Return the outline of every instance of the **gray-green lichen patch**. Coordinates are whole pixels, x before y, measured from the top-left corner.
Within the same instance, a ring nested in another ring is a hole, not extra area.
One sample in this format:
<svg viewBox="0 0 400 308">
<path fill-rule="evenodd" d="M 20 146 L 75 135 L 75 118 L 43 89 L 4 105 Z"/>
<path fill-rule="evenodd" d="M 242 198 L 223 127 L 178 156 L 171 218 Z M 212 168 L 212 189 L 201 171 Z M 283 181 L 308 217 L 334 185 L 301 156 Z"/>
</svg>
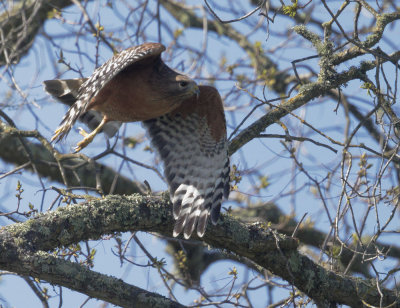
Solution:
<svg viewBox="0 0 400 308">
<path fill-rule="evenodd" d="M 66 229 L 62 229 L 58 237 L 58 241 L 59 240 L 61 245 L 69 245 L 71 242 L 72 237 Z"/>
<path fill-rule="evenodd" d="M 141 303 L 145 303 L 148 304 L 148 307 L 161 308 L 163 308 L 170 305 L 170 302 L 163 297 L 158 297 L 150 296 L 146 293 L 140 293 L 142 294 L 138 294 L 138 299 Z"/>
<path fill-rule="evenodd" d="M 291 271 L 296 272 L 300 271 L 301 270 L 301 266 L 300 261 L 297 254 L 291 254 L 288 260 L 290 267 Z"/>
<path fill-rule="evenodd" d="M 312 271 L 306 271 L 305 273 L 307 278 L 308 278 L 307 282 L 305 286 L 305 290 L 308 292 L 312 289 L 316 288 L 315 287 L 314 283 L 315 279 L 315 273 Z"/>
<path fill-rule="evenodd" d="M 232 218 L 227 215 L 224 215 L 224 222 L 227 227 L 228 227 L 230 232 L 232 236 L 233 241 L 237 243 L 249 243 L 250 241 L 250 235 L 248 229 L 243 226 L 240 222 Z"/>
<path fill-rule="evenodd" d="M 319 36 L 316 34 L 310 31 L 306 26 L 302 25 L 297 25 L 292 28 L 297 34 L 298 34 L 302 36 L 306 39 L 310 41 L 317 49 L 320 44 L 321 44 L 321 40 Z"/>
</svg>

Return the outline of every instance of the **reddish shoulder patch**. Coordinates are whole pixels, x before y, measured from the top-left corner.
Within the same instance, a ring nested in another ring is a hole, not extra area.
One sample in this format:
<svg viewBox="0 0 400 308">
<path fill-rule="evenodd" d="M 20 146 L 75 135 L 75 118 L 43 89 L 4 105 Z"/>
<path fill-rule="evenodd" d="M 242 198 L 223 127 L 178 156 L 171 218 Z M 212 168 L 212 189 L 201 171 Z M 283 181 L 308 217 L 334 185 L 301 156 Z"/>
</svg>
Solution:
<svg viewBox="0 0 400 308">
<path fill-rule="evenodd" d="M 217 142 L 226 135 L 226 124 L 222 100 L 218 91 L 216 88 L 209 86 L 199 86 L 200 92 L 199 98 L 193 97 L 183 102 L 176 110 L 171 113 L 173 115 L 178 113 L 185 117 L 191 114 L 197 114 L 201 117 L 206 117 L 209 128 L 211 132 L 212 136 Z"/>
</svg>

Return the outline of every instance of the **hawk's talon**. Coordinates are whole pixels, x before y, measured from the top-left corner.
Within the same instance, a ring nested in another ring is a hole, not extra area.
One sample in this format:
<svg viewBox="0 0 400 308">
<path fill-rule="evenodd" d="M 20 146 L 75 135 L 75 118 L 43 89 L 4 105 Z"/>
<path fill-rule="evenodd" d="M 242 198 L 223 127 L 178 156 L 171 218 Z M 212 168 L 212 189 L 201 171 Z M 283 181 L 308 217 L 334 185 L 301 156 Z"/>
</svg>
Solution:
<svg viewBox="0 0 400 308">
<path fill-rule="evenodd" d="M 94 135 L 88 134 L 87 135 L 84 139 L 77 143 L 77 145 L 74 150 L 74 153 L 76 153 L 80 151 L 93 141 L 94 137 Z"/>
<path fill-rule="evenodd" d="M 93 141 L 95 134 L 90 133 L 92 134 L 87 133 L 84 129 L 80 127 L 79 130 L 79 134 L 85 137 L 84 139 L 77 143 L 77 145 L 74 150 L 74 153 L 78 153 L 79 152 L 89 144 Z"/>
<path fill-rule="evenodd" d="M 90 134 L 88 133 L 81 127 L 79 127 L 79 134 L 85 137 L 85 138 Z"/>
<path fill-rule="evenodd" d="M 101 122 L 90 134 L 86 132 L 83 128 L 79 127 L 79 132 L 82 136 L 86 137 L 84 139 L 79 142 L 78 143 L 76 148 L 75 149 L 75 153 L 79 152 L 80 151 L 93 141 L 94 137 L 102 130 L 103 126 L 107 123 L 107 120 L 104 116 Z"/>
</svg>

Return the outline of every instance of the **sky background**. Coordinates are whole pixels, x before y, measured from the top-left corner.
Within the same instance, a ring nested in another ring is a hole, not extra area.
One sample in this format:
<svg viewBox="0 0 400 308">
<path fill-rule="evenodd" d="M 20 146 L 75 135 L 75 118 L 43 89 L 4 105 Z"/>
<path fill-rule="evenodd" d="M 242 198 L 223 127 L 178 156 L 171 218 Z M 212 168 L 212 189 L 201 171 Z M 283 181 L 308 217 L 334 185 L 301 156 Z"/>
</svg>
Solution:
<svg viewBox="0 0 400 308">
<path fill-rule="evenodd" d="M 84 31 L 78 39 L 73 31 L 79 26 L 53 19 L 47 21 L 30 52 L 13 69 L 13 76 L 23 93 L 13 92 L 10 98 L 10 106 L 4 110 L 21 129 L 31 130 L 36 129 L 49 139 L 66 111 L 66 107 L 56 103 L 45 94 L 41 84 L 43 80 L 58 78 L 77 78 L 78 74 L 57 61 L 61 49 L 66 60 L 73 68 L 81 71 L 84 76 L 90 75 L 96 65 L 91 56 L 96 53 L 96 40 Z M 244 176 L 236 192 L 231 192 L 231 197 L 250 196 L 248 202 L 277 202 L 281 210 L 287 214 L 294 212 L 300 218 L 307 212 L 307 219 L 314 221 L 317 227 L 325 230 L 329 221 L 321 206 L 321 200 L 313 194 L 313 189 L 303 175 L 295 174 L 291 159 L 279 139 L 254 139 L 231 157 L 231 163 L 236 165 L 242 170 L 257 170 L 256 175 L 249 177 Z M 191 51 L 174 53 L 170 49 L 162 57 L 169 66 L 188 74 L 201 84 L 214 84 L 224 98 L 229 136 L 256 102 L 248 95 L 236 96 L 230 91 L 235 88 L 236 81 L 231 79 L 213 81 L 213 76 L 220 71 L 220 58 L 225 57 L 228 65 L 248 61 L 247 55 L 232 41 L 212 33 L 205 36 L 203 31 L 189 29 L 177 40 L 181 44 L 187 44 L 200 51 L 207 43 L 207 53 L 211 60 L 193 66 L 195 55 Z M 249 40 L 254 43 L 259 42 L 264 50 L 278 63 L 280 69 L 291 69 L 291 61 L 316 54 L 309 43 L 292 33 L 290 37 L 277 35 L 296 25 L 290 18 L 277 16 L 274 23 L 269 23 L 270 34 L 262 30 L 255 31 L 248 25 L 239 22 L 231 25 L 243 33 L 248 33 Z M 101 240 L 90 244 L 97 252 L 93 270 L 112 275 L 136 286 L 167 296 L 168 292 L 163 285 L 156 270 L 148 267 L 144 268 L 122 265 L 112 251 L 115 247 L 115 240 Z M 16 207 L 15 189 L 19 180 L 24 188 L 22 208 L 27 209 L 30 202 L 38 208 L 42 205 L 45 211 L 57 195 L 54 191 L 40 189 L 37 176 L 24 172 L 0 181 L 0 210 L 5 211 Z M 94 1 L 87 6 L 88 14 L 103 26 L 106 31 L 121 39 L 118 49 L 123 49 L 144 42 L 135 40 L 135 17 L 129 18 L 125 31 L 122 16 L 127 17 L 124 1 L 113 1 L 113 9 L 106 6 L 107 1 Z M 342 138 L 344 118 L 343 109 L 333 112 L 336 103 L 326 104 L 326 98 L 320 97 L 295 113 L 323 130 L 333 138 Z M 255 277 L 254 286 L 262 284 L 255 272 L 235 262 L 219 261 L 210 267 L 202 278 L 202 284 L 207 291 L 219 290 L 231 284 L 232 276 L 228 274 L 234 265 L 238 268 L 239 277 L 235 287 Z M 340 163 L 342 153 L 337 146 L 338 154 L 313 144 L 294 142 L 294 146 L 298 148 L 305 166 L 316 179 L 322 179 L 326 174 L 326 167 Z M 12 274 L 2 276 L 0 283 L 0 296 L 5 307 L 40 307 L 40 302 L 23 280 Z M 121 135 L 142 137 L 146 140 L 128 154 L 134 159 L 147 164 L 153 164 L 156 159 L 154 155 L 144 150 L 148 144 L 145 132 L 140 123 L 128 123 L 121 128 Z M 122 173 L 133 180 L 141 182 L 148 181 L 153 191 L 166 190 L 166 185 L 154 172 L 135 165 L 123 168 Z M 166 268 L 172 271 L 172 259 L 165 252 L 165 242 L 151 235 L 139 231 L 138 236 L 152 254 L 166 260 Z M 304 135 L 328 144 L 329 143 L 293 118 L 283 120 L 293 135 Z M 349 82 L 346 93 L 364 98 L 359 104 L 361 110 L 369 110 L 371 99 L 360 86 L 360 82 Z M 84 302 L 87 296 L 63 288 L 63 307 L 78 307 Z M 55 146 L 64 153 L 70 152 L 80 138 L 77 132 L 78 124 L 65 141 Z M 264 307 L 268 301 L 268 288 L 262 288 L 249 294 L 255 307 Z M 92 157 L 105 149 L 106 139 L 101 134 L 83 153 Z M 183 304 L 192 304 L 199 295 L 194 291 L 186 291 L 178 287 L 175 294 Z M 62 16 L 68 21 L 80 22 L 81 15 L 78 9 L 73 6 L 63 11 Z M 3 97 L 10 92 L 10 74 L 2 69 L 2 80 L 0 84 L 0 93 Z M 130 254 L 137 263 L 147 264 L 147 258 L 138 246 L 132 245 Z M 156 22 L 150 22 L 146 30 L 146 41 L 158 41 Z M 113 53 L 107 46 L 100 44 L 98 64 L 103 64 Z M 121 159 L 115 156 L 108 156 L 98 162 L 111 166 L 116 170 L 121 166 Z M 268 176 L 269 186 L 256 192 L 253 187 L 258 176 Z M 162 17 L 173 31 L 183 28 L 163 10 Z M 356 139 L 372 147 L 377 147 L 375 143 L 369 139 L 365 131 L 361 132 Z M 245 123 L 242 129 L 265 113 L 265 108 L 261 107 Z M 267 24 L 265 19 L 255 14 L 249 18 L 250 25 Z M 318 6 L 313 14 L 323 21 L 328 19 L 327 12 Z M 167 30 L 162 30 L 162 43 L 169 47 L 172 39 Z M 271 125 L 265 133 L 285 134 L 279 125 Z M 340 17 L 344 25 L 352 24 L 352 10 Z M 275 300 L 290 294 L 277 288 L 272 294 Z M 327 201 L 334 217 L 336 209 L 336 195 Z M 224 19 L 240 17 L 220 10 L 220 17 Z M 92 299 L 84 307 L 99 307 L 102 302 Z M 264 93 L 267 99 L 277 98 L 277 94 L 267 89 Z M 15 167 L 0 163 L 0 172 L 7 172 Z M 394 261 L 389 260 L 385 263 L 377 266 L 384 270 L 391 267 Z M 59 298 L 55 296 L 48 301 L 52 307 L 58 305 Z M 263 87 L 261 83 L 252 94 L 262 96 Z M 290 189 L 299 189 L 305 186 L 297 195 L 285 194 Z M 55 185 L 61 188 L 61 184 L 45 180 L 45 188 Z M 317 59 L 305 63 L 317 70 Z M 390 53 L 391 46 L 382 41 L 381 47 Z M 299 75 L 308 72 L 307 68 L 298 65 Z M 224 207 L 237 206 L 235 201 L 226 201 Z M 371 16 L 363 9 L 362 13 L 367 23 Z M 154 1 L 149 1 L 149 8 L 154 11 L 156 7 Z M 332 8 L 336 8 L 342 1 L 331 1 Z M 391 213 L 389 209 L 381 211 L 383 218 Z M 243 2 L 243 12 L 253 9 Z M 122 143 L 119 139 L 116 150 L 122 152 Z M 399 30 L 397 25 L 388 32 L 395 34 Z M 347 64 L 338 67 L 338 71 L 350 68 Z M 336 181 L 332 181 L 338 191 L 342 185 Z M 389 78 L 394 76 L 394 71 L 387 68 Z M 394 235 L 389 235 L 382 240 L 392 241 Z M 51 36 L 54 40 L 52 45 L 44 34 Z M 0 222 L 4 225 L 11 223 L 3 218 Z M 362 150 L 353 150 L 355 154 L 362 155 Z M 85 52 L 81 55 L 77 54 L 78 47 Z M 243 74 L 248 74 L 252 69 L 243 69 Z M 123 239 L 127 240 L 131 234 L 124 234 Z M 320 31 L 314 26 L 310 26 L 310 30 Z M 57 286 L 51 294 L 59 292 Z M 206 11 L 206 17 L 211 18 L 210 13 Z M 225 71 L 221 76 L 229 76 Z M 399 224 L 397 217 L 394 223 Z M 52 286 L 46 285 L 52 291 Z"/>
</svg>

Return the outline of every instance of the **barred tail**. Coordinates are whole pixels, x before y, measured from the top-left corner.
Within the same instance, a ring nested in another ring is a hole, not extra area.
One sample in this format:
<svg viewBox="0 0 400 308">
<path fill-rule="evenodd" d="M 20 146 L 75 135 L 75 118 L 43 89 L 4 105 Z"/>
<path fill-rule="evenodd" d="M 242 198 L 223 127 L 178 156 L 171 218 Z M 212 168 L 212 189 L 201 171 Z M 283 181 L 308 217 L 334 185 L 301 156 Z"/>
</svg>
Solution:
<svg viewBox="0 0 400 308">
<path fill-rule="evenodd" d="M 214 226 L 217 222 L 219 217 L 224 190 L 228 190 L 229 181 L 222 177 L 224 175 L 229 172 L 229 164 L 221 173 L 221 177 L 219 178 L 215 184 L 211 182 L 208 187 L 199 190 L 192 185 L 181 184 L 176 190 L 172 197 L 174 217 L 176 221 L 173 232 L 174 237 L 178 236 L 183 231 L 184 238 L 188 239 L 196 228 L 197 226 L 197 234 L 200 238 L 204 236 L 209 216 L 211 215 L 211 219 Z M 227 196 L 228 192 L 224 195 Z"/>
<path fill-rule="evenodd" d="M 63 103 L 71 106 L 67 113 L 63 118 L 59 126 L 56 130 L 51 140 L 58 142 L 67 135 L 73 125 L 82 113 L 83 102 L 76 100 L 80 86 L 84 83 L 86 79 L 80 79 L 58 80 L 48 80 L 43 82 L 45 91 Z"/>
<path fill-rule="evenodd" d="M 82 113 L 81 107 L 82 109 L 83 102 L 77 101 L 79 90 L 83 83 L 87 81 L 88 78 L 79 78 L 77 79 L 68 79 L 62 80 L 58 79 L 54 80 L 48 80 L 43 82 L 45 91 L 59 101 L 71 107 L 70 108 L 57 129 L 52 139 L 57 142 L 66 136 L 77 119 L 84 123 L 93 131 L 100 123 L 103 117 L 100 112 L 92 110 Z M 109 121 L 103 128 L 103 132 L 110 138 L 114 136 L 118 131 L 121 125 L 121 122 L 115 121 Z"/>
<path fill-rule="evenodd" d="M 76 101 L 78 95 L 78 91 L 81 86 L 88 78 L 79 78 L 77 79 L 70 79 L 62 80 L 58 79 L 52 80 L 47 80 L 43 82 L 44 86 L 44 90 L 49 94 L 61 102 L 71 107 Z"/>
</svg>

